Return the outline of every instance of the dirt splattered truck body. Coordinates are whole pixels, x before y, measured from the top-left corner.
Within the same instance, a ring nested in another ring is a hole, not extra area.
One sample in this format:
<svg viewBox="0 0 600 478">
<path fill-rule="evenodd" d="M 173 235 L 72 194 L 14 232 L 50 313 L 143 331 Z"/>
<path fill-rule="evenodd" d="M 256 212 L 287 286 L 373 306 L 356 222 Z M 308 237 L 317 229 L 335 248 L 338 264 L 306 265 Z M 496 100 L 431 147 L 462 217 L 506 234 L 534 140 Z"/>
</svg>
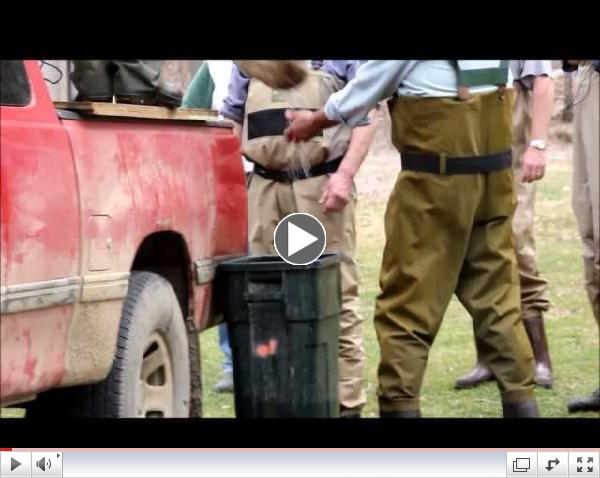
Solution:
<svg viewBox="0 0 600 478">
<path fill-rule="evenodd" d="M 247 245 L 246 195 L 239 142 L 227 123 L 207 120 L 169 120 L 80 114 L 72 110 L 57 109 L 51 100 L 37 61 L 2 61 L 1 150 L 1 249 L 0 395 L 2 406 L 23 402 L 31 415 L 47 412 L 89 416 L 181 416 L 200 414 L 199 352 L 197 334 L 211 322 L 214 266 L 222 258 L 245 254 Z"/>
</svg>

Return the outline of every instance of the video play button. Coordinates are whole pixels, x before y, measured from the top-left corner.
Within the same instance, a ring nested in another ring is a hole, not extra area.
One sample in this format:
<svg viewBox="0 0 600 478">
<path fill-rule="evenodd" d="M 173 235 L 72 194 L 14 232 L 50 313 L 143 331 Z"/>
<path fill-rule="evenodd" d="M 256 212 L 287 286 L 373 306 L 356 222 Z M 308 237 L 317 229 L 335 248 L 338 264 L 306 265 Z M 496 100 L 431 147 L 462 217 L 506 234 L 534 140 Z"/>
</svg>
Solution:
<svg viewBox="0 0 600 478">
<path fill-rule="evenodd" d="M 24 477 L 28 478 L 32 476 L 31 469 L 32 460 L 31 459 L 32 452 L 14 452 L 2 451 L 0 454 L 0 475 L 2 478 L 7 477 L 16 477 L 14 478 Z"/>
<path fill-rule="evenodd" d="M 274 246 L 279 256 L 285 261 L 293 265 L 307 265 L 313 262 L 321 256 L 324 251 L 326 243 L 326 232 L 322 224 L 312 215 L 305 213 L 295 213 L 287 216 L 281 220 L 275 229 L 274 236 Z"/>
</svg>

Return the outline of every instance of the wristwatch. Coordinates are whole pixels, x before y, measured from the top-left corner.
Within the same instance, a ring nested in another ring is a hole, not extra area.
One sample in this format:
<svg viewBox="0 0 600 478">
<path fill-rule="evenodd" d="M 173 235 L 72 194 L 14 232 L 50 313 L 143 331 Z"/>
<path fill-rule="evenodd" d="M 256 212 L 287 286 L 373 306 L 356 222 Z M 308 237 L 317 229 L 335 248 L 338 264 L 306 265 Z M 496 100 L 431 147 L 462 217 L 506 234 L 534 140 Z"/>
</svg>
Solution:
<svg viewBox="0 0 600 478">
<path fill-rule="evenodd" d="M 542 139 L 538 139 L 536 140 L 531 140 L 529 144 L 530 147 L 543 151 L 546 150 L 547 146 L 546 140 Z"/>
</svg>

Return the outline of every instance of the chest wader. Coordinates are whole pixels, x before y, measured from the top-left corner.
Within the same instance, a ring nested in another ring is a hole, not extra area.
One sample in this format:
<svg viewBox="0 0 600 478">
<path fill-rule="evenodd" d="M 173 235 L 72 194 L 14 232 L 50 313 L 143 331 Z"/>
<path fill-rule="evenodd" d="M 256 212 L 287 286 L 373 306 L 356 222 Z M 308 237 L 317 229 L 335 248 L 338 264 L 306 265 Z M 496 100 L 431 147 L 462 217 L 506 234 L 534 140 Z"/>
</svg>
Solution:
<svg viewBox="0 0 600 478">
<path fill-rule="evenodd" d="M 276 254 L 273 243 L 274 230 L 280 220 L 291 213 L 302 212 L 311 214 L 321 221 L 327 232 L 326 252 L 341 253 L 342 314 L 340 326 L 338 375 L 341 416 L 358 414 L 367 400 L 363 387 L 364 354 L 362 334 L 362 321 L 358 313 L 359 308 L 357 267 L 354 259 L 355 245 L 355 198 L 341 212 L 325 214 L 319 201 L 330 174 L 336 171 L 348 147 L 351 129 L 345 126 L 328 129 L 320 136 L 305 143 L 289 143 L 282 134 L 288 123 L 285 117 L 285 109 L 296 108 L 316 110 L 323 107 L 330 95 L 344 86 L 342 81 L 321 71 L 311 71 L 306 80 L 297 87 L 289 90 L 274 90 L 258 80 L 250 80 L 242 136 L 242 153 L 255 164 L 248 191 L 250 253 L 255 255 Z"/>
<path fill-rule="evenodd" d="M 534 415 L 532 351 L 520 315 L 518 276 L 511 232 L 511 221 L 515 206 L 511 162 L 512 110 L 511 91 L 501 87 L 497 91 L 487 94 L 471 94 L 459 87 L 459 98 L 398 97 L 390 101 L 393 143 L 401 154 L 402 170 L 389 200 L 385 216 L 386 241 L 380 276 L 381 291 L 376 301 L 375 323 L 381 350 L 381 362 L 379 368 L 379 403 L 382 416 L 420 416 L 419 396 L 430 348 L 438 331 L 449 302 L 454 293 L 472 316 L 480 354 L 498 379 L 505 415 L 521 414 L 510 410 L 525 407 Z M 458 70 L 459 86 L 477 86 L 478 82 Z M 480 74 L 483 82 L 490 84 L 489 75 Z M 499 74 L 505 84 L 507 76 Z"/>
</svg>

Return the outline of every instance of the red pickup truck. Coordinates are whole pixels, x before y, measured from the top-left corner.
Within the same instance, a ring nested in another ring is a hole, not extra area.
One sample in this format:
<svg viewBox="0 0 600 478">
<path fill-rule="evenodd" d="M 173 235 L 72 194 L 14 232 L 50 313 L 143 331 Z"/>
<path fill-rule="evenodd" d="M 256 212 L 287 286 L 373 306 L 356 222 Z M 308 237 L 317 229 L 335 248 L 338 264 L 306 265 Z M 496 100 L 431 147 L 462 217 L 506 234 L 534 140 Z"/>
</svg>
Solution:
<svg viewBox="0 0 600 478">
<path fill-rule="evenodd" d="M 214 297 L 224 292 L 213 290 L 214 265 L 223 258 L 247 253 L 247 217 L 245 184 L 239 144 L 228 122 L 212 120 L 160 119 L 78 114 L 72 109 L 58 109 L 50 98 L 37 61 L 0 61 L 1 186 L 0 190 L 1 238 L 0 401 L 2 406 L 23 403 L 29 415 L 126 417 L 197 416 L 201 413 L 200 356 L 197 333 L 215 321 Z"/>
</svg>

